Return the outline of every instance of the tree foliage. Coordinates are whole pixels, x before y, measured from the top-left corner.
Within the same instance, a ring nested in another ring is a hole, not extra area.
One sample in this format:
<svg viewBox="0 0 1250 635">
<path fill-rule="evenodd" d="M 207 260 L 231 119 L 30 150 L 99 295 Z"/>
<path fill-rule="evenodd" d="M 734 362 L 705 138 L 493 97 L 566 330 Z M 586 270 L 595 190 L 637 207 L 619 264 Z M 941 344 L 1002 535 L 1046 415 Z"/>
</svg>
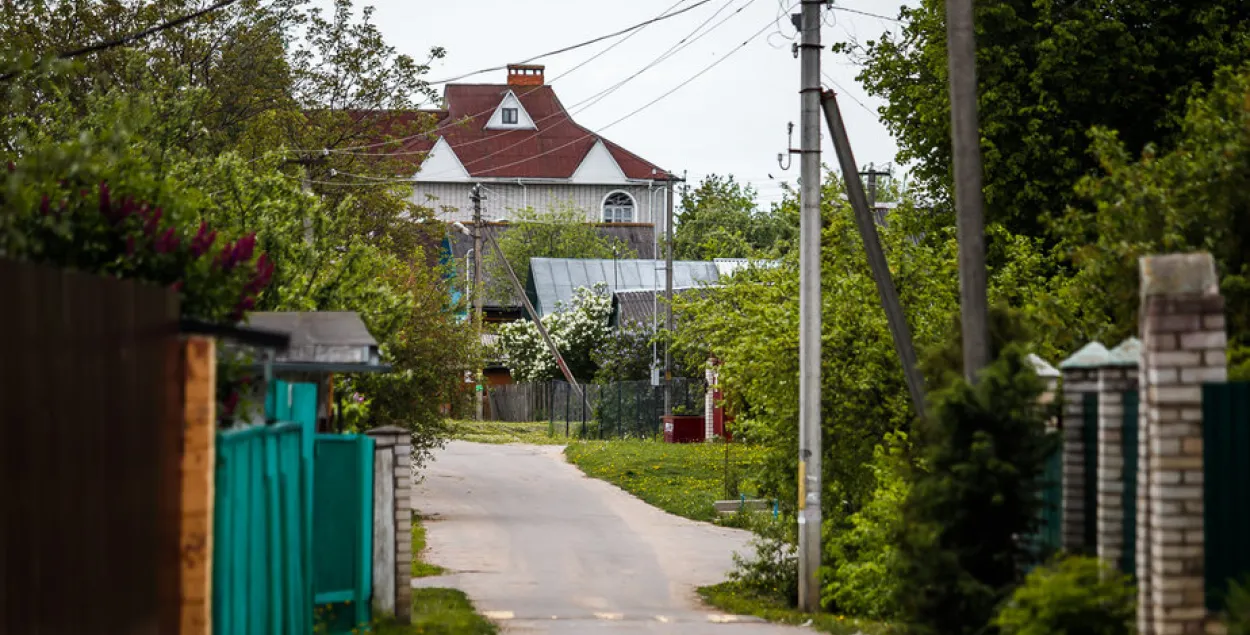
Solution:
<svg viewBox="0 0 1250 635">
<path fill-rule="evenodd" d="M 1245 60 L 1250 50 L 1250 5 L 1234 0 L 1198 0 L 1178 3 L 1167 0 L 1007 0 L 976 3 L 977 72 L 987 219 L 1004 225 L 1011 233 L 1034 237 L 1048 235 L 1049 222 L 1075 201 L 1073 185 L 1097 168 L 1087 131 L 1098 125 L 1117 129 L 1129 152 L 1136 153 L 1151 141 L 1172 147 L 1187 97 L 1198 87 L 1210 85 L 1217 68 Z M 885 99 L 881 118 L 899 144 L 898 162 L 910 165 L 920 187 L 938 207 L 949 207 L 952 169 L 944 3 L 940 0 L 923 0 L 916 6 L 901 9 L 902 28 L 862 47 L 843 46 L 866 64 L 859 78 L 869 93 Z"/>
<path fill-rule="evenodd" d="M 602 283 L 592 288 L 580 287 L 575 290 L 572 302 L 567 306 L 558 304 L 555 311 L 541 319 L 549 335 L 570 370 L 579 383 L 588 383 L 598 370 L 594 355 L 613 335 L 607 323 L 611 309 L 611 299 Z M 563 378 L 555 359 L 533 321 L 519 321 L 502 325 L 499 329 L 499 346 L 516 381 L 531 382 Z"/>
<path fill-rule="evenodd" d="M 745 258 L 755 256 L 771 256 L 783 249 L 797 234 L 797 223 L 774 210 L 760 210 L 756 201 L 756 192 L 751 186 L 738 183 L 732 175 L 722 177 L 714 174 L 704 178 L 696 188 L 683 187 L 677 216 L 674 225 L 674 257 L 678 259 L 703 261 L 718 258 Z"/>
</svg>

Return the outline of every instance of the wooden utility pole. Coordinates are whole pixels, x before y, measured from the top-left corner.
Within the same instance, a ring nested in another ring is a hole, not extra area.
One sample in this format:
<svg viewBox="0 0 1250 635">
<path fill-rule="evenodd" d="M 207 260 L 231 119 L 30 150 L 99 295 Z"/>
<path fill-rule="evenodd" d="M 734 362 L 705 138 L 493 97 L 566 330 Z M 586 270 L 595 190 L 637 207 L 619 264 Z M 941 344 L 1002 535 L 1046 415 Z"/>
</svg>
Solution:
<svg viewBox="0 0 1250 635">
<path fill-rule="evenodd" d="M 847 196 L 853 209 L 856 223 L 887 320 L 916 414 L 922 418 L 925 413 L 925 390 L 909 328 L 878 237 L 873 209 L 865 192 L 856 165 L 846 129 L 833 91 L 826 91 L 822 99 L 826 120 L 831 132 L 834 146 L 844 178 Z M 875 183 L 875 174 L 869 170 L 870 183 Z"/>
<path fill-rule="evenodd" d="M 814 612 L 820 609 L 821 523 L 822 430 L 821 411 L 821 220 L 820 103 L 821 6 L 825 0 L 802 0 L 799 24 L 802 36 L 799 48 L 801 66 L 800 173 L 800 261 L 799 410 L 798 502 L 799 576 L 798 606 L 803 611 Z"/>
<path fill-rule="evenodd" d="M 952 145 L 955 174 L 955 198 L 957 211 L 963 363 L 965 377 L 971 382 L 975 381 L 978 373 L 990 362 L 983 211 L 982 170 L 979 135 L 973 1 L 969 0 L 946 0 L 947 39 L 951 103 Z"/>
<path fill-rule="evenodd" d="M 482 237 L 485 230 L 485 226 L 482 220 L 482 197 L 480 184 L 475 184 L 472 191 L 471 199 L 474 205 L 473 235 L 474 243 L 474 281 L 472 290 L 474 306 L 474 318 L 479 346 L 482 338 L 484 294 L 482 287 Z M 479 364 L 475 378 L 475 415 L 477 421 L 481 421 L 483 417 L 483 403 L 485 395 L 483 384 L 483 370 Z"/>
</svg>

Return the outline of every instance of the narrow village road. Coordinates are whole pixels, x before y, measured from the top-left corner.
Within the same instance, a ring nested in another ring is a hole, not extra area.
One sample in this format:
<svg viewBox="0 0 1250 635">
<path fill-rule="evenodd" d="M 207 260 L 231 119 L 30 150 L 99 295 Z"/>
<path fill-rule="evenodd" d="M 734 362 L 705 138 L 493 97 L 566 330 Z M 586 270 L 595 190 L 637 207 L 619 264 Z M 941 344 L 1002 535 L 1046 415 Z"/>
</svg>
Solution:
<svg viewBox="0 0 1250 635">
<path fill-rule="evenodd" d="M 451 442 L 427 468 L 425 480 L 414 489 L 413 507 L 426 516 L 428 550 L 426 560 L 450 570 L 448 575 L 414 580 L 414 586 L 451 586 L 465 591 L 483 614 L 500 624 L 504 633 L 656 633 L 758 635 L 809 632 L 804 629 L 767 624 L 755 618 L 730 616 L 700 606 L 695 587 L 721 581 L 732 565 L 732 552 L 746 548 L 749 533 L 691 521 L 667 514 L 600 480 L 588 478 L 564 460 L 559 446 L 497 445 Z"/>
</svg>

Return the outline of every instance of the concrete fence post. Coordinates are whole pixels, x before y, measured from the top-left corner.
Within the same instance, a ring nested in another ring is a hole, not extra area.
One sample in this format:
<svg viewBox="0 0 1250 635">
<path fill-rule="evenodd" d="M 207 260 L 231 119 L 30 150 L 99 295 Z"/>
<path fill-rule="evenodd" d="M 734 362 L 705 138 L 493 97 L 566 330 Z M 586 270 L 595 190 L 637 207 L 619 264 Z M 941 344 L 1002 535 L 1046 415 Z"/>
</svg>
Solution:
<svg viewBox="0 0 1250 635">
<path fill-rule="evenodd" d="M 1141 345 L 1137 338 L 1129 338 L 1110 351 L 1105 363 L 1098 371 L 1098 446 L 1096 542 L 1097 555 L 1115 569 L 1122 568 L 1124 553 L 1124 494 L 1126 485 L 1124 481 L 1124 439 L 1124 392 L 1136 389 Z"/>
<path fill-rule="evenodd" d="M 1062 424 L 1062 545 L 1066 551 L 1075 552 L 1094 549 L 1095 545 L 1086 537 L 1086 486 L 1095 475 L 1086 473 L 1085 446 L 1086 396 L 1098 392 L 1098 370 L 1107 360 L 1108 351 L 1101 343 L 1091 342 L 1061 363 L 1063 403 Z"/>
<path fill-rule="evenodd" d="M 411 512 L 412 479 L 411 466 L 412 445 L 410 433 L 402 427 L 387 426 L 371 430 L 367 433 L 375 442 L 374 497 L 374 552 L 373 565 L 374 611 L 392 614 L 402 623 L 411 623 L 411 564 L 413 555 L 411 541 Z"/>
<path fill-rule="evenodd" d="M 1139 632 L 1145 635 L 1195 635 L 1204 632 L 1207 615 L 1205 604 L 1204 458 L 1203 453 L 1202 383 L 1227 381 L 1224 310 L 1213 258 L 1205 253 L 1148 256 L 1139 260 L 1141 280 L 1140 331 L 1143 346 L 1140 375 L 1142 439 L 1139 468 L 1138 523 Z"/>
</svg>

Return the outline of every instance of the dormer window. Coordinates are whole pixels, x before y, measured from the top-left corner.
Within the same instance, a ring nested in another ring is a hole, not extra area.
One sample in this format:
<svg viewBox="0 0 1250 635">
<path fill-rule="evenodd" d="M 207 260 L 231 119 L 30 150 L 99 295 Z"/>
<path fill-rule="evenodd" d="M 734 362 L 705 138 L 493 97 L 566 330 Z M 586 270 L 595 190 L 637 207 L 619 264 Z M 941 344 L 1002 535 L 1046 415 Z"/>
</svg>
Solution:
<svg viewBox="0 0 1250 635">
<path fill-rule="evenodd" d="M 502 123 L 506 125 L 514 125 L 518 123 L 518 109 L 506 107 L 502 109 Z"/>
</svg>

